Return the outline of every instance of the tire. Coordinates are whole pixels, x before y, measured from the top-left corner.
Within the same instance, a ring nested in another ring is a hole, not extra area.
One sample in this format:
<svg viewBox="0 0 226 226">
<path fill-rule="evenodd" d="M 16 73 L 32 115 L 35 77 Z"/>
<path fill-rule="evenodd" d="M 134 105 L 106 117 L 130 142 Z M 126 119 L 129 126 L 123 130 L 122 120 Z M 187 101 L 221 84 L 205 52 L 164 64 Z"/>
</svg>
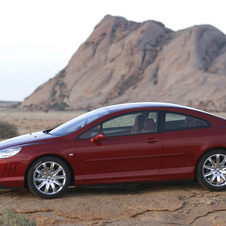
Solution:
<svg viewBox="0 0 226 226">
<path fill-rule="evenodd" d="M 36 195 L 40 197 L 50 199 L 58 197 L 64 193 L 67 190 L 70 183 L 70 173 L 69 169 L 65 163 L 60 159 L 56 157 L 52 156 L 44 156 L 34 161 L 31 166 L 28 172 L 28 180 L 27 182 L 30 190 Z"/>
<path fill-rule="evenodd" d="M 197 169 L 197 177 L 200 184 L 205 187 L 211 190 L 217 191 L 221 191 L 226 190 L 226 151 L 221 149 L 215 149 L 213 150 L 208 152 L 202 156 L 198 164 Z"/>
</svg>

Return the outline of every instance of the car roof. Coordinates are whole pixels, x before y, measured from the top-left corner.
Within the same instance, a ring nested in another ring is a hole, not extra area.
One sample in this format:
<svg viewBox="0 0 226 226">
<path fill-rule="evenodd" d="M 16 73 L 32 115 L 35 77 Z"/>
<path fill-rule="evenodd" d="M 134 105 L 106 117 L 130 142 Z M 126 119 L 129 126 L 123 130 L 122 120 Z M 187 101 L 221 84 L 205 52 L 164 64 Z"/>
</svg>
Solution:
<svg viewBox="0 0 226 226">
<path fill-rule="evenodd" d="M 108 106 L 104 108 L 106 108 L 112 112 L 117 112 L 117 111 L 133 109 L 140 108 L 156 108 L 160 107 L 163 108 L 167 107 L 176 108 L 191 109 L 193 108 L 191 108 L 184 106 L 176 104 L 169 103 L 155 102 L 138 102 L 136 103 L 129 103 L 114 105 Z M 195 110 L 197 109 L 193 109 L 194 111 Z"/>
</svg>

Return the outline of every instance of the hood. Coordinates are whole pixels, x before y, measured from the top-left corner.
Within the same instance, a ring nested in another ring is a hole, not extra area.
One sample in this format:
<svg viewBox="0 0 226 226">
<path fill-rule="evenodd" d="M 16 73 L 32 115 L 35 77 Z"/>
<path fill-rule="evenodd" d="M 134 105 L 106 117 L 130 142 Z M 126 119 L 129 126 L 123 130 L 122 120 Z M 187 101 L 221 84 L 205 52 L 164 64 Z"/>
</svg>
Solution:
<svg viewBox="0 0 226 226">
<path fill-rule="evenodd" d="M 51 142 L 53 138 L 54 140 L 59 139 L 59 141 L 62 137 L 53 136 L 53 135 L 47 133 L 43 133 L 42 131 L 38 132 L 37 132 L 29 134 L 19 136 L 9 139 L 5 140 L 0 142 L 0 150 L 6 148 L 16 146 L 24 146 L 28 144 L 33 144 L 39 142 Z"/>
</svg>

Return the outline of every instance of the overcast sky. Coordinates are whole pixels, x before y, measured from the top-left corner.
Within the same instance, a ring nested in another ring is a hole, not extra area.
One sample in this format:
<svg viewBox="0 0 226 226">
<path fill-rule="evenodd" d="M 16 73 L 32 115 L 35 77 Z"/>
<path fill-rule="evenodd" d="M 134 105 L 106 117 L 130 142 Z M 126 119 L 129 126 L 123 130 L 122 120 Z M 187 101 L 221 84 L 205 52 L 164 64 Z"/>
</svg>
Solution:
<svg viewBox="0 0 226 226">
<path fill-rule="evenodd" d="M 116 0 L 112 1 L 106 0 L 41 0 L 37 1 L 29 0 L 0 0 L 0 27 L 1 31 L 0 40 L 0 100 L 21 101 L 29 95 L 40 85 L 56 75 L 61 70 L 65 67 L 72 56 L 78 48 L 88 37 L 97 23 L 107 14 L 124 17 L 129 20 L 140 22 L 147 20 L 154 20 L 162 22 L 167 27 L 175 31 L 196 25 L 203 24 L 210 24 L 216 27 L 226 34 L 225 0 L 188 0 Z"/>
</svg>

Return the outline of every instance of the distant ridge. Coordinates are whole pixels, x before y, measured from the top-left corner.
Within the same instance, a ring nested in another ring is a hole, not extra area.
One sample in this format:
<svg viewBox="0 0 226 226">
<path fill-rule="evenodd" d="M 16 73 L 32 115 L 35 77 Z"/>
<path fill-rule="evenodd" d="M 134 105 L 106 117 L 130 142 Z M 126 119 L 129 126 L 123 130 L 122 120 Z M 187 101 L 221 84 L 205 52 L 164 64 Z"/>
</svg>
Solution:
<svg viewBox="0 0 226 226">
<path fill-rule="evenodd" d="M 107 105 L 126 102 L 149 101 L 157 101 L 177 103 L 210 111 L 226 111 L 226 35 L 211 25 L 206 25 L 194 26 L 183 30 L 173 31 L 165 27 L 162 23 L 150 20 L 140 23 L 129 21 L 124 18 L 107 15 L 97 24 L 89 38 L 82 44 L 72 57 L 67 66 L 52 79 L 40 86 L 28 97 L 24 101 L 21 105 L 34 109 L 48 110 L 53 109 L 59 110 L 72 109 L 86 109 L 88 110 Z"/>
<path fill-rule="evenodd" d="M 20 104 L 22 102 L 16 101 L 0 101 L 0 108 L 3 108 L 12 107 L 12 106 Z"/>
</svg>

